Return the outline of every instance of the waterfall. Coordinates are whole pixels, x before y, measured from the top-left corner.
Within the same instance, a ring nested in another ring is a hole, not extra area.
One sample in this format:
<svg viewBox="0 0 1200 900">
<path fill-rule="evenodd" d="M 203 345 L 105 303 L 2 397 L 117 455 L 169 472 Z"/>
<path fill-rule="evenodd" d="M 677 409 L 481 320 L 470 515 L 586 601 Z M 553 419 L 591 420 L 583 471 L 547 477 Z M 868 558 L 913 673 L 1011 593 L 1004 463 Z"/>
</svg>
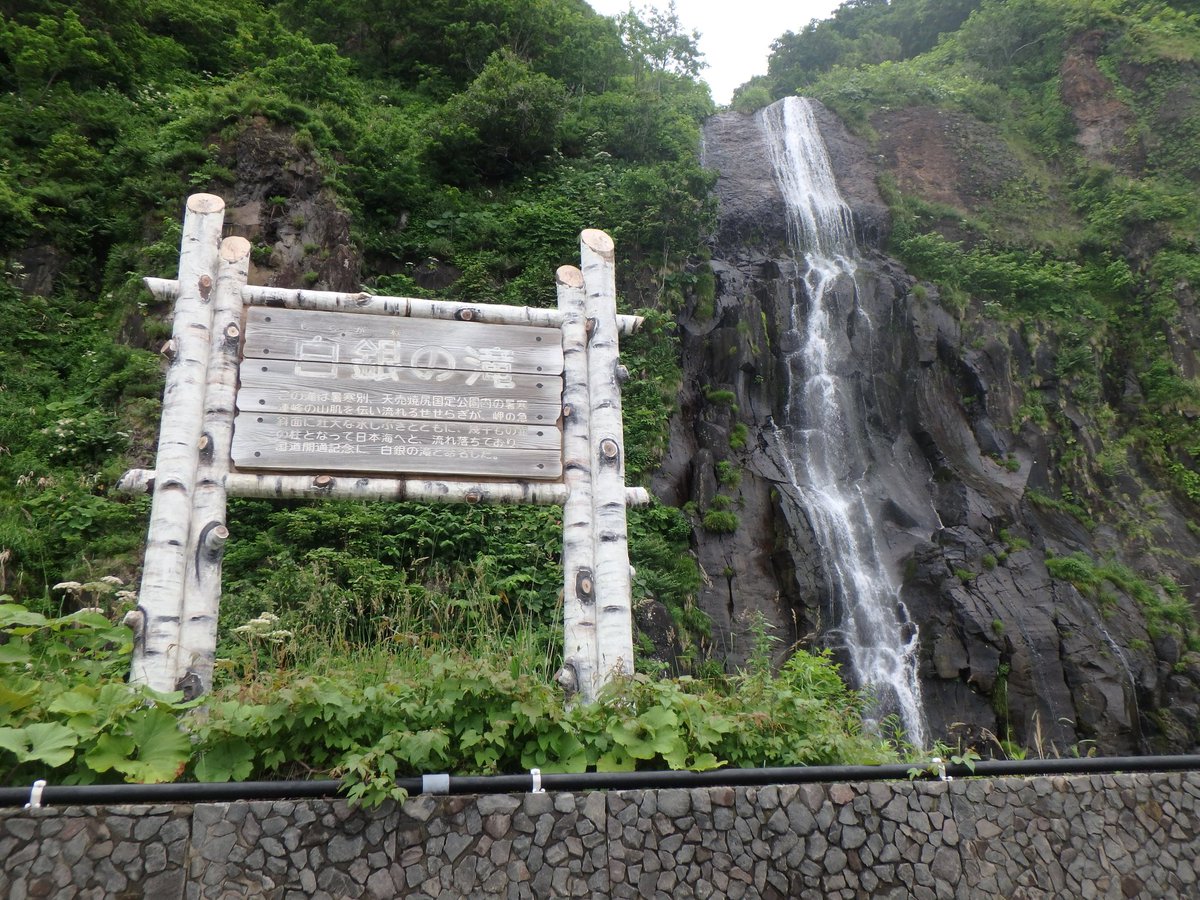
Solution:
<svg viewBox="0 0 1200 900">
<path fill-rule="evenodd" d="M 863 488 L 871 469 L 860 389 L 869 386 L 870 373 L 857 377 L 858 368 L 869 361 L 852 358 L 851 333 L 870 334 L 871 321 L 855 302 L 856 247 L 850 210 L 841 196 L 809 101 L 791 96 L 761 111 L 761 120 L 774 173 L 785 201 L 789 238 L 802 275 L 792 287 L 791 327 L 795 333 L 786 354 L 789 387 L 782 434 L 787 448 L 783 456 L 799 501 L 816 537 L 837 620 L 834 631 L 844 643 L 857 684 L 873 698 L 872 717 L 897 714 L 910 743 L 924 747 L 926 732 L 916 668 L 918 633 L 899 597 L 899 587 L 875 540 L 879 533 Z"/>
</svg>

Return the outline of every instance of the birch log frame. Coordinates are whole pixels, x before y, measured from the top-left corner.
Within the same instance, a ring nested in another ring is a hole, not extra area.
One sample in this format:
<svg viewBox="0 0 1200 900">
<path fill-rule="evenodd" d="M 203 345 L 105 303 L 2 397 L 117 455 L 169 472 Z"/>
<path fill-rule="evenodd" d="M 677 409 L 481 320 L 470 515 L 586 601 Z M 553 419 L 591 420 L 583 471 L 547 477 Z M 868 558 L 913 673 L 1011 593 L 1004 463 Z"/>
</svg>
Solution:
<svg viewBox="0 0 1200 900">
<path fill-rule="evenodd" d="M 135 643 L 130 680 L 164 692 L 175 689 L 175 665 L 190 522 L 209 357 L 212 314 L 210 299 L 214 284 L 224 213 L 224 200 L 211 194 L 194 194 L 187 199 L 180 250 L 178 288 L 172 334 L 174 353 L 167 371 L 156 463 L 156 489 L 153 496 L 139 599 L 142 616 L 140 634 Z"/>
<path fill-rule="evenodd" d="M 598 656 L 596 626 L 596 598 L 594 568 L 590 442 L 590 399 L 588 390 L 587 337 L 583 275 L 577 267 L 563 265 L 556 273 L 559 309 L 563 312 L 562 342 L 564 357 L 564 382 L 562 402 L 564 480 L 567 494 L 563 507 L 563 540 L 562 561 L 564 577 L 563 609 L 564 621 L 563 665 L 555 677 L 569 697 L 577 693 L 581 701 L 587 703 L 596 699 Z"/>
<path fill-rule="evenodd" d="M 242 290 L 245 305 L 254 306 L 429 318 L 501 324 L 514 324 L 561 328 L 563 316 L 561 310 L 511 306 L 502 304 L 471 303 L 376 295 L 365 292 L 348 293 L 295 289 L 249 285 Z M 163 278 L 147 277 L 142 282 L 158 299 L 172 300 L 178 292 L 178 282 Z M 632 334 L 641 327 L 643 320 L 641 316 L 619 315 L 618 321 L 621 334 Z"/>
<path fill-rule="evenodd" d="M 620 388 L 623 370 L 620 365 L 617 330 L 614 243 L 604 231 L 589 229 L 582 232 L 580 243 L 587 318 L 591 330 L 588 351 L 588 379 L 591 411 L 590 452 L 592 487 L 598 662 L 598 679 L 601 686 L 618 674 L 633 674 L 634 668 L 632 639 L 631 576 L 629 565 L 626 508 L 624 500 L 624 451 Z"/>
<path fill-rule="evenodd" d="M 187 551 L 187 565 L 182 604 L 175 688 L 191 699 L 210 690 L 216 651 L 218 613 L 221 591 L 221 566 L 224 544 L 227 539 L 225 477 L 229 469 L 234 403 L 237 389 L 242 308 L 241 290 L 247 280 L 251 248 L 249 241 L 240 237 L 229 237 L 221 243 L 217 279 L 212 301 L 213 315 L 210 356 L 204 406 L 203 429 Z"/>
<path fill-rule="evenodd" d="M 617 315 L 613 240 L 604 232 L 590 229 L 581 234 L 581 269 L 566 265 L 556 273 L 560 308 L 551 310 L 246 286 L 251 245 L 240 237 L 220 243 L 225 202 L 211 194 L 195 194 L 187 200 L 177 280 L 146 278 L 145 283 L 157 296 L 176 300 L 155 470 L 130 470 L 118 481 L 118 490 L 153 494 L 139 606 L 138 628 L 130 680 L 164 692 L 179 688 L 192 698 L 211 688 L 228 497 L 329 498 L 439 502 L 564 504 L 564 665 L 558 676 L 563 685 L 589 702 L 613 675 L 633 673 L 632 613 L 626 506 L 650 503 L 644 488 L 625 488 L 620 386 L 627 375 L 619 362 L 618 335 L 636 330 L 641 318 Z M 562 481 L 506 481 L 491 472 L 471 480 L 392 477 L 370 477 L 309 470 L 306 474 L 264 474 L 234 471 L 231 464 L 244 305 L 558 328 L 563 356 L 562 446 L 553 448 L 555 465 L 564 467 Z"/>
</svg>

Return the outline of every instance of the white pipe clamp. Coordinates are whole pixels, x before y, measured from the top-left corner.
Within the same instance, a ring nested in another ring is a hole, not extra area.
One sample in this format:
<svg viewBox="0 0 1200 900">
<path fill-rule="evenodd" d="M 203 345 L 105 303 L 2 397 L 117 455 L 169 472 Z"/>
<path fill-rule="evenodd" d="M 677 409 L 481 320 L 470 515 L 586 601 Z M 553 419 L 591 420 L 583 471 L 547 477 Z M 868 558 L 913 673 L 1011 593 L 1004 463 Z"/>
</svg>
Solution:
<svg viewBox="0 0 1200 900">
<path fill-rule="evenodd" d="M 32 785 L 29 802 L 25 805 L 24 809 L 38 809 L 43 807 L 42 798 L 44 789 L 47 785 L 47 780 L 37 780 Z"/>
<path fill-rule="evenodd" d="M 443 774 L 422 775 L 422 793 L 435 794 L 448 794 L 450 786 L 450 775 L 445 773 Z"/>
</svg>

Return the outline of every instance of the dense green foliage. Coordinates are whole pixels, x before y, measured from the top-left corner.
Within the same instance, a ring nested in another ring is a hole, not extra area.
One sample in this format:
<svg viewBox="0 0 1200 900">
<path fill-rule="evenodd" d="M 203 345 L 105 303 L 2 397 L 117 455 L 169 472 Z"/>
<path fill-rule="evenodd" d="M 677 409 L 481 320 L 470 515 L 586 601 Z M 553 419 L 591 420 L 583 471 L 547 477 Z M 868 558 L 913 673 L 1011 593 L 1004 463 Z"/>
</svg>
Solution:
<svg viewBox="0 0 1200 900">
<path fill-rule="evenodd" d="M 572 0 L 477 0 L 471 4 L 237 0 L 217 7 L 188 0 L 156 0 L 148 4 L 34 2 L 6 12 L 0 21 L 0 212 L 8 225 L 0 238 L 0 587 L 21 599 L 48 599 L 47 584 L 115 572 L 135 574 L 146 503 L 111 494 L 114 478 L 130 464 L 149 463 L 158 411 L 158 363 L 151 352 L 167 330 L 167 311 L 142 292 L 141 275 L 172 275 L 183 196 L 204 189 L 232 199 L 276 190 L 273 183 L 246 183 L 237 169 L 237 140 L 251 128 L 279 133 L 320 167 L 320 177 L 350 216 L 365 283 L 374 291 L 533 303 L 554 303 L 553 269 L 577 258 L 577 234 L 584 227 L 604 227 L 616 238 L 628 303 L 651 313 L 650 333 L 629 346 L 627 364 L 646 378 L 631 388 L 629 461 L 633 479 L 652 472 L 662 447 L 678 369 L 673 349 L 671 306 L 681 298 L 669 288 L 684 272 L 709 214 L 708 181 L 696 158 L 699 119 L 712 107 L 695 74 L 694 42 L 661 14 L 627 16 L 619 24 Z M 538 532 L 452 524 L 450 531 L 477 529 L 475 538 L 442 532 L 455 516 L 438 510 L 347 511 L 382 524 L 375 541 L 399 548 L 375 555 L 378 547 L 346 546 L 345 533 L 332 526 L 309 530 L 298 521 L 322 513 L 246 503 L 230 517 L 241 546 L 231 550 L 232 609 L 259 607 L 263 592 L 298 609 L 307 601 L 284 586 L 345 590 L 369 568 L 374 592 L 400 597 L 479 578 L 539 615 L 555 606 L 554 512 L 539 511 L 516 517 Z M 418 284 L 418 270 L 443 272 L 437 287 Z M 682 553 L 678 528 L 654 532 Z M 436 535 L 432 553 L 413 542 L 417 533 Z M 286 209 L 290 196 L 270 196 L 269 211 Z"/>
<path fill-rule="evenodd" d="M 129 660 L 130 633 L 95 611 L 48 618 L 16 604 L 0 603 L 0 781 L 25 783 L 42 776 L 67 784 L 121 781 L 162 782 L 188 776 L 207 781 L 333 776 L 345 778 L 350 796 L 374 803 L 398 795 L 396 777 L 443 771 L 488 774 L 540 767 L 544 771 L 627 771 L 658 768 L 693 769 L 892 761 L 895 750 L 862 732 L 859 698 L 847 690 L 827 657 L 797 654 L 774 676 L 763 656 L 738 676 L 713 680 L 633 678 L 613 685 L 596 704 L 566 707 L 528 647 L 503 647 L 504 636 L 478 623 L 473 629 L 480 646 L 444 652 L 375 650 L 350 658 L 335 653 L 321 665 L 320 654 L 336 648 L 307 646 L 304 658 L 294 635 L 267 614 L 242 630 L 241 663 L 251 667 L 242 680 L 217 691 L 198 714 L 189 713 L 195 705 L 128 686 L 122 677 Z M 76 588 L 104 594 L 100 584 Z M 484 640 L 498 641 L 488 652 Z"/>
<path fill-rule="evenodd" d="M 26 783 L 53 770 L 62 777 L 61 783 L 90 783 L 100 780 L 155 782 L 175 780 L 191 752 L 191 743 L 178 726 L 178 713 L 183 707 L 172 698 L 132 689 L 123 682 L 133 638 L 128 628 L 114 627 L 100 611 L 86 610 L 51 618 L 6 601 L 12 598 L 0 596 L 0 778 L 6 783 Z M 98 593 L 111 592 L 111 586 L 97 583 Z"/>
</svg>

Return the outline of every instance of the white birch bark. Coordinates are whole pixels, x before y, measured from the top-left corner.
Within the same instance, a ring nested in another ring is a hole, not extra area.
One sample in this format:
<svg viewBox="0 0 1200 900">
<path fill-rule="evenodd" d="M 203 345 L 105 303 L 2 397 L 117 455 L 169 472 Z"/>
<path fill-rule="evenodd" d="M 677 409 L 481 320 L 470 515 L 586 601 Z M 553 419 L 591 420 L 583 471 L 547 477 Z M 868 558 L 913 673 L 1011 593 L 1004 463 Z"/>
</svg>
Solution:
<svg viewBox="0 0 1200 900">
<path fill-rule="evenodd" d="M 595 700 L 598 659 L 596 624 L 596 605 L 590 440 L 590 400 L 588 388 L 587 335 L 583 276 L 578 268 L 563 265 L 556 275 L 559 308 L 564 316 L 562 335 L 564 360 L 562 409 L 564 479 L 567 495 L 563 505 L 563 567 L 564 663 L 556 677 L 570 698 L 575 693 L 585 703 Z"/>
<path fill-rule="evenodd" d="M 189 699 L 211 690 L 216 648 L 217 624 L 221 590 L 221 563 L 228 532 L 226 525 L 226 498 L 225 477 L 229 471 L 235 399 L 237 393 L 242 306 L 242 290 L 248 275 L 251 245 L 244 237 L 228 237 L 221 243 L 218 273 L 212 301 L 213 313 L 210 356 L 204 406 L 203 428 L 191 519 L 181 615 L 175 686 Z"/>
<path fill-rule="evenodd" d="M 300 474 L 285 475 L 230 472 L 223 478 L 227 496 L 272 499 L 341 499 L 398 501 L 403 500 L 437 503 L 561 505 L 567 499 L 567 487 L 561 483 L 478 481 L 449 481 Z M 118 491 L 131 494 L 149 494 L 154 492 L 156 473 L 151 469 L 132 469 L 123 474 L 115 486 Z M 651 497 L 644 487 L 626 487 L 627 506 L 647 506 Z"/>
<path fill-rule="evenodd" d="M 634 670 L 631 598 L 631 575 L 629 562 L 624 478 L 625 472 L 620 386 L 623 370 L 620 366 L 617 328 L 614 243 L 605 232 L 589 228 L 581 234 L 581 258 L 590 338 L 588 352 L 589 390 L 591 413 L 590 457 L 592 484 L 598 659 L 598 680 L 602 686 L 617 674 L 632 674 Z"/>
<path fill-rule="evenodd" d="M 364 292 L 346 293 L 291 289 L 250 285 L 243 289 L 243 300 L 247 305 L 298 309 L 482 322 L 486 323 L 531 325 L 545 327 L 561 327 L 563 315 L 561 310 L 511 306 L 499 304 L 477 304 L 404 297 L 378 296 Z M 145 278 L 144 283 L 159 299 L 171 299 L 178 293 L 178 283 L 169 279 Z M 621 334 L 630 334 L 640 328 L 643 317 L 622 314 L 618 319 Z"/>
<path fill-rule="evenodd" d="M 173 691 L 188 538 L 209 355 L 212 312 L 209 300 L 214 284 L 224 211 L 224 200 L 211 194 L 195 194 L 188 198 L 183 228 L 172 338 L 174 352 L 166 376 L 156 464 L 156 488 L 153 496 L 139 599 L 142 623 L 132 659 L 130 681 L 162 691 Z"/>
</svg>

